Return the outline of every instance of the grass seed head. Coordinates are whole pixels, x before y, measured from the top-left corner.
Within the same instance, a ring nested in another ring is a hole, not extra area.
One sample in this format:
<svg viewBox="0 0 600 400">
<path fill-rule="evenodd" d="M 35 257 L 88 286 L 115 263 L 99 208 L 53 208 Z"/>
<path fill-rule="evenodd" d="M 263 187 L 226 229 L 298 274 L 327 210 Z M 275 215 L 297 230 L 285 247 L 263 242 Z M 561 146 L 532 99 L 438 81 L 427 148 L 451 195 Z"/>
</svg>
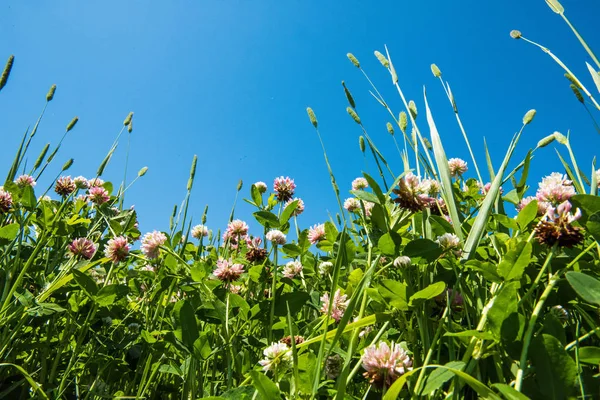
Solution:
<svg viewBox="0 0 600 400">
<path fill-rule="evenodd" d="M 389 62 L 383 54 L 378 51 L 375 51 L 374 53 L 377 58 L 380 62 L 385 68 L 389 68 Z"/>
<path fill-rule="evenodd" d="M 514 39 L 520 39 L 522 37 L 522 33 L 518 30 L 513 30 L 510 32 L 510 36 Z"/>
<path fill-rule="evenodd" d="M 408 121 L 406 112 L 402 111 L 401 111 L 399 115 L 399 121 L 400 129 L 401 129 L 403 133 L 405 133 L 408 125 Z"/>
<path fill-rule="evenodd" d="M 416 105 L 414 101 L 412 100 L 410 100 L 408 106 L 410 112 L 413 119 L 416 119 L 418 114 Z"/>
<path fill-rule="evenodd" d="M 347 107 L 346 111 L 347 111 L 349 115 L 353 118 L 356 123 L 360 125 L 361 123 L 361 121 L 358 115 L 351 107 Z"/>
<path fill-rule="evenodd" d="M 66 128 L 66 132 L 68 132 L 73 129 L 75 125 L 76 125 L 78 121 L 78 117 L 76 115 L 67 126 Z"/>
<path fill-rule="evenodd" d="M 537 145 L 538 148 L 542 148 L 547 146 L 557 139 L 556 138 L 554 134 L 550 135 L 549 135 L 539 141 Z"/>
<path fill-rule="evenodd" d="M 319 127 L 318 126 L 318 122 L 315 114 L 311 107 L 307 107 L 307 113 L 309 117 L 310 121 L 315 128 Z"/>
<path fill-rule="evenodd" d="M 361 135 L 359 138 L 359 146 L 362 153 L 364 153 L 366 148 L 365 145 L 365 141 L 363 136 Z"/>
<path fill-rule="evenodd" d="M 49 90 L 46 96 L 47 103 L 48 102 L 50 102 L 53 98 L 57 87 L 56 84 L 53 84 Z"/>
<path fill-rule="evenodd" d="M 581 93 L 575 84 L 570 84 L 570 87 L 576 97 L 579 102 L 583 104 L 584 103 L 584 99 Z"/>
<path fill-rule="evenodd" d="M 532 109 L 528 111 L 523 118 L 523 124 L 526 125 L 527 125 L 532 122 L 536 114 L 536 110 L 534 109 Z"/>
<path fill-rule="evenodd" d="M 431 64 L 431 70 L 434 76 L 437 78 L 441 77 L 442 74 L 440 70 L 436 64 L 434 63 L 435 64 Z"/>
<path fill-rule="evenodd" d="M 387 129 L 391 136 L 392 135 L 393 137 L 394 133 L 394 130 L 392 125 L 389 121 L 386 125 Z"/>
<path fill-rule="evenodd" d="M 347 56 L 350 61 L 358 68 L 360 68 L 360 64 L 356 57 L 351 53 L 347 53 Z"/>
<path fill-rule="evenodd" d="M 4 69 L 1 76 L 0 77 L 0 91 L 5 86 L 7 82 L 11 72 L 14 60 L 14 55 L 10 55 L 8 59 Z"/>
<path fill-rule="evenodd" d="M 349 90 L 347 88 L 344 81 L 342 81 L 342 86 L 343 84 L 345 94 L 348 101 L 351 107 L 354 109 L 356 108 L 356 105 L 353 97 Z"/>
</svg>

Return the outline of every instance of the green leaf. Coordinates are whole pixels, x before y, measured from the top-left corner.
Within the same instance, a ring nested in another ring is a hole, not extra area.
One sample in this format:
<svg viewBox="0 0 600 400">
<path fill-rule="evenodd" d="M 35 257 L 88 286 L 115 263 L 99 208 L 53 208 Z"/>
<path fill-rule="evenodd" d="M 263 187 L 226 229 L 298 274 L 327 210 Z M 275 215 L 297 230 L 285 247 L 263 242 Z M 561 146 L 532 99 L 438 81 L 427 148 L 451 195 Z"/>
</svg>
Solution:
<svg viewBox="0 0 600 400">
<path fill-rule="evenodd" d="M 552 10 L 554 12 L 558 14 L 563 14 L 564 12 L 564 8 L 558 0 L 546 0 L 546 2 L 548 5 Z"/>
<path fill-rule="evenodd" d="M 492 332 L 496 338 L 501 339 L 502 337 L 503 326 L 507 320 L 510 322 L 509 316 L 517 312 L 517 287 L 518 283 L 512 282 L 504 285 L 497 294 L 492 306 L 488 313 L 488 324 Z"/>
<path fill-rule="evenodd" d="M 353 286 L 355 287 L 358 285 L 362 278 L 364 274 L 363 270 L 359 268 L 352 270 L 352 272 L 348 275 L 348 283 Z"/>
<path fill-rule="evenodd" d="M 280 226 L 279 218 L 274 214 L 268 211 L 258 211 L 253 214 L 258 223 L 265 227 L 276 228 Z"/>
<path fill-rule="evenodd" d="M 22 206 L 29 210 L 33 210 L 36 206 L 37 204 L 37 200 L 35 196 L 34 189 L 30 186 L 26 186 L 23 190 L 20 200 Z"/>
<path fill-rule="evenodd" d="M 383 400 L 396 400 L 400 394 L 408 378 L 417 372 L 421 370 L 421 368 L 416 368 L 402 375 L 392 384 L 383 397 Z"/>
<path fill-rule="evenodd" d="M 363 171 L 363 175 L 369 184 L 370 187 L 377 197 L 379 201 L 379 204 L 385 204 L 386 200 L 386 198 L 377 182 L 369 175 Z"/>
<path fill-rule="evenodd" d="M 0 239 L 4 239 L 9 240 L 11 241 L 15 239 L 19 231 L 20 227 L 19 228 L 19 223 L 11 223 L 0 228 Z"/>
<path fill-rule="evenodd" d="M 324 223 L 325 227 L 326 238 L 329 242 L 333 243 L 337 240 L 338 231 L 334 224 L 329 221 L 328 221 Z"/>
<path fill-rule="evenodd" d="M 442 250 L 439 245 L 435 242 L 431 240 L 427 239 L 415 239 L 407 244 L 404 249 L 403 254 L 412 258 L 419 257 L 431 262 L 438 258 L 442 254 Z"/>
<path fill-rule="evenodd" d="M 496 221 L 507 228 L 515 230 L 519 229 L 517 222 L 513 219 L 505 215 L 501 214 L 494 214 L 493 216 Z"/>
<path fill-rule="evenodd" d="M 282 246 L 281 249 L 283 253 L 290 257 L 297 257 L 301 255 L 302 253 L 302 249 L 296 245 L 291 243 Z"/>
<path fill-rule="evenodd" d="M 503 396 L 507 400 L 529 400 L 529 397 L 528 397 L 507 384 L 501 384 L 494 384 L 491 386 L 499 391 Z"/>
<path fill-rule="evenodd" d="M 190 352 L 194 352 L 194 343 L 199 337 L 199 333 L 193 306 L 186 300 L 180 301 L 175 305 L 174 311 L 178 314 L 178 322 L 180 325 L 182 333 L 182 342 L 187 347 Z"/>
<path fill-rule="evenodd" d="M 393 231 L 390 231 L 379 238 L 377 246 L 385 255 L 394 256 L 398 254 L 399 248 L 402 242 L 402 237 L 397 233 Z"/>
<path fill-rule="evenodd" d="M 283 225 L 288 222 L 294 212 L 298 206 L 299 202 L 299 200 L 295 200 L 288 205 L 287 205 L 281 214 L 279 221 L 280 225 Z"/>
<path fill-rule="evenodd" d="M 537 216 L 538 207 L 537 205 L 538 201 L 534 199 L 530 202 L 518 213 L 516 221 L 521 231 L 525 231 L 527 227 Z"/>
<path fill-rule="evenodd" d="M 600 281 L 586 274 L 580 272 L 570 271 L 566 275 L 567 280 L 576 293 L 584 300 L 593 304 L 600 305 Z"/>
<path fill-rule="evenodd" d="M 250 376 L 251 376 L 253 385 L 259 394 L 258 398 L 264 400 L 277 400 L 281 398 L 281 394 L 278 388 L 275 383 L 262 373 L 257 371 L 250 371 Z"/>
<path fill-rule="evenodd" d="M 262 206 L 263 201 L 262 199 L 262 195 L 257 187 L 253 184 L 252 183 L 251 190 L 251 196 L 253 201 L 255 205 L 259 207 Z"/>
<path fill-rule="evenodd" d="M 357 198 L 364 201 L 365 202 L 371 202 L 376 204 L 380 204 L 380 202 L 377 196 L 372 193 L 364 191 L 365 190 L 351 190 L 350 193 L 351 193 Z"/>
<path fill-rule="evenodd" d="M 421 390 L 420 395 L 426 395 L 440 388 L 449 380 L 454 376 L 454 373 L 445 368 L 437 368 L 431 372 L 426 381 L 424 388 Z M 446 364 L 445 363 L 445 367 L 453 368 L 461 371 L 466 364 L 460 361 L 453 361 Z"/>
<path fill-rule="evenodd" d="M 533 339 L 530 346 L 530 353 L 532 364 L 536 372 L 537 381 L 541 383 L 538 388 L 542 394 L 544 399 L 562 399 L 569 398 L 577 382 L 577 378 L 578 374 L 576 365 L 574 361 L 567 353 L 559 340 L 550 335 L 543 334 Z"/>
<path fill-rule="evenodd" d="M 489 262 L 483 262 L 479 260 L 473 259 L 475 260 L 470 260 L 465 263 L 465 266 L 470 269 L 474 270 L 482 274 L 485 279 L 492 282 L 500 283 L 502 280 L 497 273 L 497 266 Z"/>
<path fill-rule="evenodd" d="M 197 359 L 201 360 L 205 360 L 211 355 L 212 351 L 208 338 L 207 332 L 202 332 L 197 339 L 193 342 L 193 353 Z"/>
<path fill-rule="evenodd" d="M 275 316 L 287 316 L 287 310 L 286 303 L 289 303 L 290 312 L 294 315 L 299 312 L 301 308 L 305 305 L 310 298 L 310 296 L 307 292 L 301 291 L 297 291 L 293 292 L 285 293 L 282 295 L 277 297 L 277 301 L 275 305 Z"/>
<path fill-rule="evenodd" d="M 498 266 L 498 274 L 507 281 L 516 280 L 520 280 L 524 272 L 526 266 L 528 266 L 531 260 L 532 246 L 530 242 L 523 241 L 517 244 L 516 247 L 508 251 L 501 262 Z"/>
<path fill-rule="evenodd" d="M 585 225 L 586 229 L 594 238 L 597 242 L 600 242 L 600 212 L 596 212 L 590 216 L 586 224 Z"/>
<path fill-rule="evenodd" d="M 455 332 L 447 332 L 442 336 L 457 337 L 465 337 L 470 338 L 474 337 L 479 339 L 488 340 L 493 340 L 494 338 L 492 334 L 488 332 L 483 332 L 475 330 L 465 330 L 467 331 Z"/>
<path fill-rule="evenodd" d="M 222 394 L 219 398 L 226 400 L 251 400 L 253 395 L 255 392 L 255 387 L 248 385 L 242 386 L 228 390 Z"/>
<path fill-rule="evenodd" d="M 96 303 L 101 307 L 105 307 L 109 306 L 113 304 L 117 301 L 126 296 L 129 292 L 129 287 L 124 285 L 113 284 L 104 287 L 100 289 L 95 297 Z"/>
<path fill-rule="evenodd" d="M 95 281 L 88 275 L 84 273 L 77 269 L 72 270 L 73 277 L 75 281 L 84 291 L 92 299 L 98 292 L 98 287 Z"/>
<path fill-rule="evenodd" d="M 580 208 L 583 214 L 579 221 L 584 226 L 590 216 L 599 212 L 600 212 L 600 196 L 596 196 L 584 194 L 578 194 L 571 197 L 569 200 L 573 206 L 573 208 Z"/>
<path fill-rule="evenodd" d="M 432 299 L 444 292 L 446 288 L 445 282 L 436 282 L 417 292 L 410 297 L 409 306 L 416 306 L 422 302 L 427 300 Z"/>
<path fill-rule="evenodd" d="M 67 310 L 54 303 L 38 303 L 38 306 L 28 309 L 27 312 L 29 315 L 36 316 L 44 316 L 51 315 L 57 313 L 61 313 Z"/>
<path fill-rule="evenodd" d="M 579 348 L 579 358 L 580 362 L 590 364 L 596 365 L 600 364 L 600 347 L 589 346 L 585 347 Z"/>
<path fill-rule="evenodd" d="M 408 303 L 407 285 L 394 280 L 388 279 L 383 279 L 377 289 L 379 293 L 391 306 L 403 311 L 409 311 Z"/>
</svg>

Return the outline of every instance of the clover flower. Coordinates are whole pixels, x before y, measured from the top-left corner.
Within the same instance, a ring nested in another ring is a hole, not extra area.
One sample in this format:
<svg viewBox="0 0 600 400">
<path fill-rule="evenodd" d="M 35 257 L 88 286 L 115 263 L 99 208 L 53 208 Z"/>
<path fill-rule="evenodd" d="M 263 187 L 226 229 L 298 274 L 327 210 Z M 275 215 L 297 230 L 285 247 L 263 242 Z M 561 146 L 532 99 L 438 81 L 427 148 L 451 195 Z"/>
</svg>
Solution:
<svg viewBox="0 0 600 400">
<path fill-rule="evenodd" d="M 468 169 L 467 167 L 467 163 L 463 160 L 459 158 L 452 158 L 448 160 L 448 165 L 450 172 L 451 176 L 455 177 L 460 176 L 462 176 Z"/>
<path fill-rule="evenodd" d="M 451 249 L 458 248 L 460 245 L 460 239 L 454 234 L 450 233 L 446 233 L 442 235 L 437 237 L 436 241 L 444 251 L 450 250 Z"/>
<path fill-rule="evenodd" d="M 100 186 L 93 186 L 89 189 L 88 200 L 98 205 L 104 204 L 110 200 L 110 197 L 107 190 L 104 187 Z"/>
<path fill-rule="evenodd" d="M 88 260 L 92 258 L 96 251 L 96 247 L 92 241 L 86 238 L 78 238 L 74 239 L 68 247 L 69 250 L 73 256 L 78 256 Z"/>
<path fill-rule="evenodd" d="M 392 342 L 391 346 L 384 342 L 381 342 L 377 345 L 372 345 L 366 348 L 361 359 L 362 365 L 366 372 L 363 375 L 368 379 L 370 383 L 378 387 L 388 387 L 402 375 L 412 370 L 412 361 L 405 350 L 398 344 Z"/>
<path fill-rule="evenodd" d="M 313 225 L 309 230 L 308 237 L 308 239 L 311 244 L 315 244 L 325 239 L 326 235 L 325 229 L 325 225 L 323 224 Z"/>
<path fill-rule="evenodd" d="M 303 269 L 303 266 L 300 261 L 289 261 L 284 267 L 282 272 L 283 276 L 287 278 L 292 279 L 298 275 L 300 275 Z"/>
<path fill-rule="evenodd" d="M 440 190 L 440 186 L 437 181 L 430 179 L 422 179 L 409 172 L 399 181 L 399 185 L 397 189 L 393 189 L 393 191 L 398 197 L 393 201 L 396 203 L 402 208 L 413 212 L 417 212 L 436 204 L 435 195 L 436 197 Z"/>
<path fill-rule="evenodd" d="M 259 193 L 263 194 L 264 193 L 267 191 L 267 187 L 266 183 L 262 182 L 263 181 L 259 181 L 254 183 L 254 186 L 258 189 Z"/>
<path fill-rule="evenodd" d="M 246 240 L 248 248 L 246 255 L 246 259 L 251 262 L 262 262 L 266 258 L 267 254 L 267 249 L 260 247 L 262 243 L 262 239 L 260 237 L 256 237 L 252 239 L 248 238 Z"/>
<path fill-rule="evenodd" d="M 359 211 L 361 207 L 360 204 L 359 200 L 355 198 L 349 198 L 344 201 L 343 207 L 348 211 L 353 213 Z"/>
<path fill-rule="evenodd" d="M 288 201 L 293 197 L 296 186 L 293 179 L 286 177 L 280 176 L 282 177 L 275 178 L 274 183 L 274 190 L 279 201 L 284 202 Z"/>
<path fill-rule="evenodd" d="M 538 201 L 548 202 L 553 205 L 557 205 L 569 199 L 575 194 L 575 190 L 571 181 L 567 179 L 567 175 L 565 175 L 555 172 L 548 176 L 544 177 L 540 183 L 536 195 Z"/>
<path fill-rule="evenodd" d="M 520 211 L 528 205 L 531 201 L 535 200 L 537 200 L 537 214 L 538 216 L 542 216 L 545 215 L 548 209 L 552 205 L 548 202 L 544 201 L 539 201 L 536 197 L 532 196 L 528 196 L 528 197 L 523 198 L 520 202 L 516 207 L 518 212 L 519 211 Z"/>
<path fill-rule="evenodd" d="M 79 177 L 75 177 L 73 180 L 77 189 L 88 189 L 90 186 L 88 181 L 85 177 L 81 176 L 77 176 Z"/>
<path fill-rule="evenodd" d="M 396 258 L 395 258 L 393 262 L 393 265 L 397 268 L 405 268 L 411 266 L 412 264 L 410 257 L 406 256 L 400 256 Z"/>
<path fill-rule="evenodd" d="M 349 300 L 347 299 L 347 295 L 341 295 L 340 289 L 337 289 L 333 297 L 333 302 L 331 312 L 331 317 L 338 322 L 340 321 L 344 314 L 349 303 Z M 330 297 L 329 293 L 325 293 L 320 299 L 323 303 L 321 309 L 321 313 L 327 314 L 329 310 L 330 302 Z"/>
<path fill-rule="evenodd" d="M 100 178 L 96 177 L 98 178 L 95 178 L 88 180 L 88 188 L 97 187 L 103 186 L 105 182 Z"/>
<path fill-rule="evenodd" d="M 536 237 L 540 243 L 550 246 L 556 244 L 560 247 L 572 247 L 582 242 L 584 238 L 580 227 L 572 226 L 572 223 L 579 219 L 582 214 L 578 208 L 574 213 L 571 212 L 572 206 L 570 202 L 565 201 L 556 207 L 549 206 L 543 220 L 539 222 L 535 229 Z"/>
<path fill-rule="evenodd" d="M 13 201 L 11 194 L 3 189 L 4 188 L 0 186 L 0 213 L 7 213 L 10 209 L 12 207 Z"/>
<path fill-rule="evenodd" d="M 352 190 L 361 190 L 369 187 L 368 182 L 365 178 L 359 177 L 352 181 Z"/>
<path fill-rule="evenodd" d="M 225 240 L 233 238 L 241 238 L 247 235 L 249 228 L 248 224 L 241 220 L 237 219 L 232 221 L 229 223 L 223 236 L 224 241 Z"/>
<path fill-rule="evenodd" d="M 192 237 L 199 240 L 200 239 L 209 235 L 209 232 L 208 228 L 204 225 L 197 225 L 192 228 L 192 229 L 191 233 Z"/>
<path fill-rule="evenodd" d="M 160 247 L 166 242 L 167 238 L 165 234 L 161 232 L 155 230 L 155 231 L 148 233 L 143 237 L 141 247 L 142 253 L 145 254 L 148 259 L 154 259 L 158 257 L 160 251 Z"/>
<path fill-rule="evenodd" d="M 104 252 L 105 256 L 115 263 L 119 262 L 125 259 L 129 253 L 130 247 L 128 243 L 128 239 L 123 236 L 119 236 L 109 240 L 107 244 Z"/>
<path fill-rule="evenodd" d="M 231 282 L 237 280 L 244 272 L 244 265 L 237 263 L 233 263 L 227 260 L 223 259 L 219 259 L 217 262 L 217 268 L 213 271 L 213 275 L 223 282 Z"/>
<path fill-rule="evenodd" d="M 13 182 L 20 188 L 24 188 L 28 186 L 33 188 L 34 186 L 35 188 L 36 183 L 35 179 L 32 176 L 28 175 L 21 175 Z"/>
<path fill-rule="evenodd" d="M 266 235 L 266 239 L 270 241 L 275 244 L 282 245 L 286 244 L 286 237 L 284 233 L 279 230 L 274 229 L 269 231 Z"/>
<path fill-rule="evenodd" d="M 327 274 L 331 272 L 333 268 L 333 263 L 328 261 L 323 261 L 325 262 L 321 262 L 318 267 L 319 273 L 322 275 Z"/>
<path fill-rule="evenodd" d="M 285 372 L 291 366 L 292 358 L 292 354 L 290 348 L 284 343 L 279 342 L 272 344 L 263 351 L 265 358 L 259 361 L 259 363 L 263 368 L 264 371 L 272 371 L 276 374 L 280 372 Z"/>
<path fill-rule="evenodd" d="M 71 177 L 69 176 L 58 177 L 55 187 L 55 192 L 60 195 L 64 197 L 68 196 L 76 190 L 76 186 Z"/>
</svg>

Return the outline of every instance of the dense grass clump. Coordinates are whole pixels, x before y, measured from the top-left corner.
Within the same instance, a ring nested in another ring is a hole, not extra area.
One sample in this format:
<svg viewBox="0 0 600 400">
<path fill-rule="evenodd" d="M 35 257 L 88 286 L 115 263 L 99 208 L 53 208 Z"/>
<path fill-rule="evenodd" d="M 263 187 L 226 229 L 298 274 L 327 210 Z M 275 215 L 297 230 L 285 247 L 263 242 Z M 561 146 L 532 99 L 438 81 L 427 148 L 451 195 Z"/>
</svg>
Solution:
<svg viewBox="0 0 600 400">
<path fill-rule="evenodd" d="M 206 226 L 206 210 L 199 224 L 188 219 L 188 206 L 197 169 L 194 157 L 183 206 L 174 212 L 169 231 L 139 232 L 137 212 L 124 204 L 124 195 L 132 182 L 114 185 L 101 179 L 123 133 L 132 130 L 133 113 L 129 114 L 95 177 L 66 176 L 74 161 L 69 160 L 46 190 L 38 183 L 79 118 L 71 120 L 57 146 L 46 146 L 28 171 L 24 162 L 40 121 L 24 136 L 0 192 L 0 392 L 2 398 L 298 399 L 445 398 L 536 399 L 591 398 L 600 393 L 598 378 L 600 359 L 600 196 L 600 171 L 592 164 L 590 176 L 580 168 L 567 137 L 557 132 L 542 139 L 512 171 L 507 169 L 523 131 L 535 121 L 535 109 L 526 112 L 498 170 L 488 162 L 489 179 L 485 179 L 460 118 L 452 92 L 439 67 L 432 65 L 432 73 L 442 83 L 472 159 L 448 158 L 425 95 L 422 104 L 429 135 L 417 124 L 418 106 L 404 95 L 388 50 L 374 54 L 389 73 L 405 109 L 392 111 L 375 86 L 371 92 L 392 118 L 386 125 L 403 160 L 403 171 L 392 170 L 363 125 L 349 88 L 344 84 L 348 114 L 360 127 L 360 151 L 373 156 L 378 176 L 366 173 L 339 186 L 322 147 L 339 208 L 337 215 L 311 227 L 302 227 L 303 202 L 293 179 L 284 176 L 252 184 L 244 201 L 254 209 L 252 222 L 231 218 L 218 229 Z M 551 172 L 535 185 L 527 181 L 534 154 L 552 143 L 569 155 L 560 159 L 565 171 Z M 550 51 L 513 30 L 511 36 L 540 47 L 564 68 L 576 97 L 593 115 L 600 107 L 581 81 Z M 572 28 L 596 65 L 588 65 L 594 83 L 600 91 L 600 64 L 578 32 Z M 0 90 L 8 83 L 13 61 L 11 55 L 0 80 Z M 308 118 L 321 139 L 317 115 L 308 107 Z M 557 0 L 546 2 L 568 22 Z M 371 81 L 355 56 L 348 54 L 348 59 Z M 46 95 L 46 107 L 55 95 L 56 85 Z M 529 187 L 537 186 L 536 196 L 524 196 Z M 147 173 L 144 167 L 133 182 Z"/>
</svg>

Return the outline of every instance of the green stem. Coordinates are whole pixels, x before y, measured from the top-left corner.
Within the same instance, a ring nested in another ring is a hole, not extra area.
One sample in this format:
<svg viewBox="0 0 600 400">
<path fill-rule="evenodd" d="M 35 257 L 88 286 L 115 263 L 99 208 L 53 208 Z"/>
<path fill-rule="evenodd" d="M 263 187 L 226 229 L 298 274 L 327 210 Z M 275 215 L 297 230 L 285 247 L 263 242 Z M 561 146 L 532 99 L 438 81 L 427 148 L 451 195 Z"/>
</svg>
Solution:
<svg viewBox="0 0 600 400">
<path fill-rule="evenodd" d="M 274 319 L 275 308 L 276 292 L 276 285 L 277 281 L 276 277 L 277 271 L 277 254 L 278 256 L 277 248 L 278 244 L 274 244 L 274 262 L 272 270 L 271 297 L 271 303 L 269 320 L 268 333 L 268 343 L 270 344 L 272 341 L 272 330 Z"/>
</svg>

